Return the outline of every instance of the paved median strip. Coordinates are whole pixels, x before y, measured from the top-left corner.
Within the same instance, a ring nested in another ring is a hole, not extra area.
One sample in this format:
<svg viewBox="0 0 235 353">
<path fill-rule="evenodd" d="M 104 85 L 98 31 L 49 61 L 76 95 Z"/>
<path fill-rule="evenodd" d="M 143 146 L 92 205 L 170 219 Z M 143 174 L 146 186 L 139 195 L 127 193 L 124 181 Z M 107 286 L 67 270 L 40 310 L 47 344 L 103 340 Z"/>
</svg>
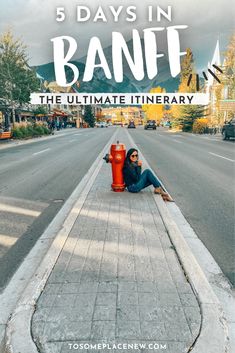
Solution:
<svg viewBox="0 0 235 353">
<path fill-rule="evenodd" d="M 234 162 L 234 160 L 220 155 L 210 152 L 207 152 L 210 154 L 219 158 L 221 158 L 227 160 L 231 162 Z"/>
</svg>

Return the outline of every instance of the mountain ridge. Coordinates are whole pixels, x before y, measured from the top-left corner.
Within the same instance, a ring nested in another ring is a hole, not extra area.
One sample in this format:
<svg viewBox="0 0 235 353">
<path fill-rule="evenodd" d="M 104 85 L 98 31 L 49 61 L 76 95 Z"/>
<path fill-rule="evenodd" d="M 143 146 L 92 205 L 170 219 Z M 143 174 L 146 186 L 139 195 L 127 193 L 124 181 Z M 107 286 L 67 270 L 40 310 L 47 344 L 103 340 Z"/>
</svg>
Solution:
<svg viewBox="0 0 235 353">
<path fill-rule="evenodd" d="M 160 86 L 168 92 L 174 92 L 177 90 L 179 83 L 179 77 L 172 78 L 170 74 L 169 64 L 165 54 L 162 58 L 158 59 L 158 75 L 152 80 L 148 80 L 146 66 L 144 66 L 145 78 L 138 82 L 134 77 L 125 58 L 123 58 L 123 82 L 117 83 L 114 79 L 112 63 L 112 47 L 109 46 L 104 49 L 104 54 L 110 69 L 112 75 L 112 79 L 107 79 L 102 68 L 95 68 L 92 81 L 86 82 L 83 81 L 84 70 L 87 57 L 85 56 L 77 60 L 71 61 L 78 69 L 80 74 L 79 77 L 79 92 L 90 93 L 144 93 L 149 92 L 151 88 Z M 51 63 L 45 64 L 35 67 L 37 73 L 49 82 L 55 81 L 54 63 L 52 61 Z M 66 70 L 66 77 L 68 81 L 72 81 L 73 77 L 73 73 L 71 69 L 67 67 Z M 127 46 L 131 55 L 133 54 L 133 41 L 129 39 Z M 143 48 L 143 41 L 140 42 Z"/>
</svg>

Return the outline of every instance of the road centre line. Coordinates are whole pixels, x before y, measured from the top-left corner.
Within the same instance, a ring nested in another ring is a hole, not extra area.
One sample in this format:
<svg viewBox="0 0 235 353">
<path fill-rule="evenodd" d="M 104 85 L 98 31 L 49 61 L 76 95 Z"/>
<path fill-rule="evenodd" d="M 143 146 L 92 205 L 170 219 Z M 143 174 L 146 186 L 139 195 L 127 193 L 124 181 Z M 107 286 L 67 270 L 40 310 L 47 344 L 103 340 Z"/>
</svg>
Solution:
<svg viewBox="0 0 235 353">
<path fill-rule="evenodd" d="M 222 158 L 229 161 L 234 162 L 235 162 L 233 159 L 230 159 L 226 157 L 220 155 L 210 152 L 208 152 L 208 153 L 217 157 Z"/>
<path fill-rule="evenodd" d="M 37 155 L 45 152 L 50 150 L 50 148 L 47 148 L 47 149 L 34 153 L 33 154 L 33 155 Z"/>
</svg>

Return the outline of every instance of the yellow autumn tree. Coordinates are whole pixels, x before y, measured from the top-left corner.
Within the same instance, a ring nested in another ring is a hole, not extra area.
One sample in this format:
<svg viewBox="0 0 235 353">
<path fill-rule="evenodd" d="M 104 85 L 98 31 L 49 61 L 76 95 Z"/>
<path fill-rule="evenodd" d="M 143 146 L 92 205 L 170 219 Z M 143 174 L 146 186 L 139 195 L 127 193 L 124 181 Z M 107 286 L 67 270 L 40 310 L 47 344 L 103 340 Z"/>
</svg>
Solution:
<svg viewBox="0 0 235 353">
<path fill-rule="evenodd" d="M 193 54 L 190 48 L 186 48 L 186 54 L 182 61 L 181 65 L 180 82 L 178 92 L 185 93 L 195 93 L 196 91 L 196 79 L 194 63 Z M 189 84 L 188 85 L 190 75 L 192 75 L 192 77 Z"/>
<path fill-rule="evenodd" d="M 235 99 L 235 32 L 232 36 L 228 45 L 227 51 L 225 52 L 224 69 L 224 73 L 223 75 L 222 82 L 227 86 L 228 90 L 228 99 Z"/>
<path fill-rule="evenodd" d="M 193 124 L 195 120 L 204 116 L 204 108 L 198 105 L 186 106 L 188 105 L 171 105 L 171 111 L 173 126 L 181 129 L 184 131 L 191 131 Z M 193 54 L 190 48 L 186 49 L 186 54 L 183 59 L 181 65 L 180 82 L 178 92 L 185 93 L 195 93 L 197 90 L 196 77 L 194 63 Z"/>
<path fill-rule="evenodd" d="M 195 75 L 193 75 L 194 71 L 193 58 L 193 54 L 190 48 L 186 48 L 186 55 L 182 61 L 181 65 L 180 82 L 178 90 L 178 92 L 185 93 L 191 92 L 195 92 Z M 170 110 L 173 121 L 173 125 L 179 127 L 180 127 L 179 120 L 182 114 L 182 106 L 178 105 L 172 105 Z M 190 83 L 188 87 L 188 81 L 191 74 L 192 74 L 192 78 Z"/>
<path fill-rule="evenodd" d="M 145 104 L 147 105 L 142 105 L 142 109 L 145 113 L 145 121 L 148 120 L 154 120 L 158 123 L 160 123 L 161 119 L 163 118 L 164 106 L 165 105 L 158 104 L 160 105 L 154 104 Z M 159 87 L 153 88 L 150 91 L 150 93 L 165 93 L 165 89 L 161 88 L 163 87 L 157 86 Z"/>
<path fill-rule="evenodd" d="M 224 53 L 224 58 L 223 62 L 222 73 L 216 71 L 216 75 L 221 83 L 214 80 L 213 84 L 211 88 L 211 92 L 215 100 L 211 104 L 211 109 L 209 110 L 210 114 L 210 125 L 215 126 L 219 125 L 222 126 L 224 122 L 225 117 L 225 113 L 223 108 L 221 105 L 221 101 L 225 99 L 231 100 L 235 100 L 235 32 L 229 41 L 227 49 Z M 234 110 L 232 109 L 226 111 L 226 119 L 229 120 L 234 116 Z"/>
</svg>

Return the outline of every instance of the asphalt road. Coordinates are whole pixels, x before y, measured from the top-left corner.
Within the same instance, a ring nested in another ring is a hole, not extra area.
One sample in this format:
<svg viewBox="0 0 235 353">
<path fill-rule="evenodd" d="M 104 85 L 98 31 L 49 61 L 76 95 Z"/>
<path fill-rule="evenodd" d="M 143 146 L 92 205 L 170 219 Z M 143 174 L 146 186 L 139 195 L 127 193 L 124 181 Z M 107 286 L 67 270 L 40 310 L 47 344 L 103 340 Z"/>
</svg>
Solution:
<svg viewBox="0 0 235 353">
<path fill-rule="evenodd" d="M 5 149 L 0 149 L 0 289 L 4 287 L 27 254 L 92 164 L 113 133 L 115 128 L 93 129 L 81 130 L 71 129 L 60 132 L 56 136 L 40 141 Z M 190 134 L 178 133 L 174 134 L 162 129 L 155 131 L 146 131 L 142 127 L 129 131 L 150 164 L 171 194 L 184 215 L 199 237 L 211 253 L 225 274 L 234 285 L 235 279 L 234 259 L 235 255 L 234 244 L 235 240 L 234 227 L 234 141 L 222 141 L 220 137 L 194 136 Z"/>
<path fill-rule="evenodd" d="M 158 128 L 157 131 L 149 130 L 146 131 L 141 127 L 129 131 L 134 140 L 144 154 L 153 170 L 155 171 L 177 203 L 185 217 L 214 258 L 234 286 L 235 284 L 235 234 L 234 211 L 234 187 L 235 173 L 234 168 L 235 156 L 234 141 L 222 141 L 221 137 L 207 136 L 200 136 L 184 133 L 172 133 L 162 128 Z"/>
<path fill-rule="evenodd" d="M 24 258 L 75 188 L 79 182 L 86 173 L 114 132 L 113 128 L 106 129 L 86 129 L 82 130 L 72 129 L 64 130 L 44 140 L 5 149 L 0 149 L 0 290 L 3 289 Z"/>
</svg>

